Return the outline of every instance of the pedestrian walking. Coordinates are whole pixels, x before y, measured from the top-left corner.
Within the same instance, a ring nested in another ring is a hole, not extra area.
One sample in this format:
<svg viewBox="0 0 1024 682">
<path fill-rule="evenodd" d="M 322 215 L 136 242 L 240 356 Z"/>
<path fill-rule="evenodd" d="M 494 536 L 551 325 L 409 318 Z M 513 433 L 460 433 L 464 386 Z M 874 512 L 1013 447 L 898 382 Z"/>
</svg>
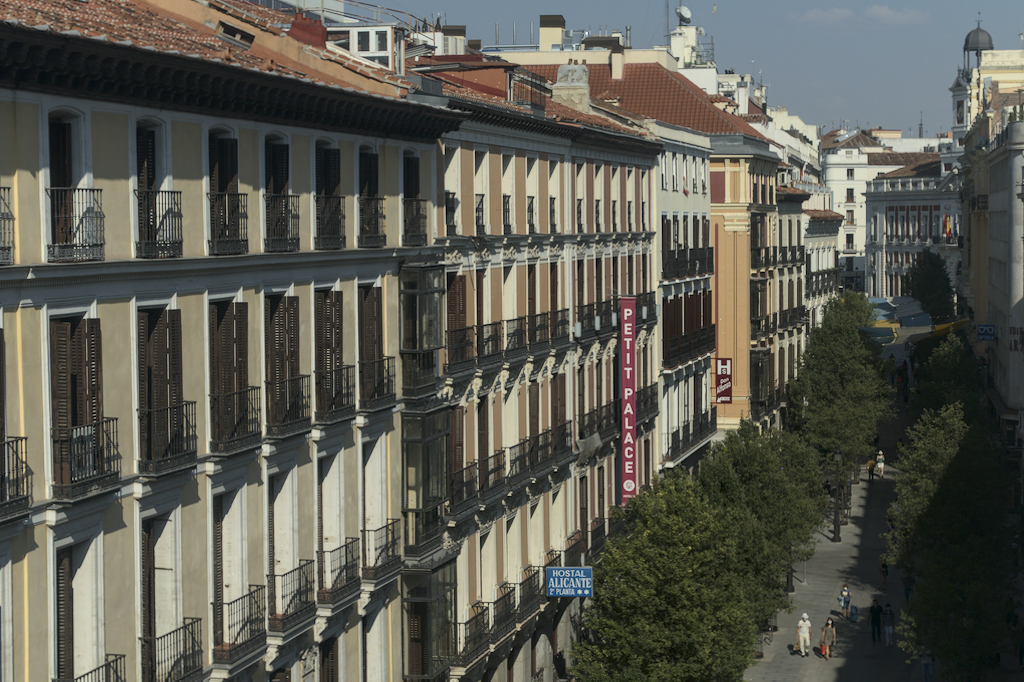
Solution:
<svg viewBox="0 0 1024 682">
<path fill-rule="evenodd" d="M 879 605 L 877 600 L 872 600 L 872 605 L 869 610 L 872 639 L 873 644 L 881 640 L 882 636 L 881 626 L 882 622 L 883 607 Z"/>
<path fill-rule="evenodd" d="M 878 474 L 879 478 L 884 478 L 884 470 L 885 460 L 883 451 L 879 450 L 876 457 L 876 467 Z"/>
<path fill-rule="evenodd" d="M 809 620 L 807 613 L 803 613 L 801 619 L 798 623 L 799 648 L 803 657 L 807 657 L 807 650 L 810 649 L 810 641 L 811 623 Z"/>
<path fill-rule="evenodd" d="M 933 678 L 933 670 L 934 658 L 929 650 L 925 650 L 921 657 L 923 678 L 922 676 L 923 682 L 932 682 Z"/>
<path fill-rule="evenodd" d="M 909 575 L 904 575 L 901 579 L 904 589 L 905 601 L 909 602 L 910 597 L 911 598 L 916 580 L 913 576 Z"/>
<path fill-rule="evenodd" d="M 849 615 L 849 611 L 852 594 L 847 585 L 844 583 L 839 596 L 839 600 L 841 608 L 841 612 L 843 617 L 848 619 Z"/>
<path fill-rule="evenodd" d="M 831 658 L 832 649 L 836 641 L 836 632 L 832 618 L 830 616 L 827 620 L 822 632 L 821 648 L 823 656 L 828 660 Z"/>
<path fill-rule="evenodd" d="M 895 619 L 895 613 L 891 606 L 891 604 L 887 603 L 882 614 L 882 619 L 885 636 L 885 640 L 886 646 L 892 646 L 894 633 Z"/>
<path fill-rule="evenodd" d="M 880 559 L 880 565 L 879 569 L 880 575 L 880 582 L 877 588 L 884 591 L 887 589 L 886 584 L 888 573 L 888 566 L 883 555 Z"/>
</svg>

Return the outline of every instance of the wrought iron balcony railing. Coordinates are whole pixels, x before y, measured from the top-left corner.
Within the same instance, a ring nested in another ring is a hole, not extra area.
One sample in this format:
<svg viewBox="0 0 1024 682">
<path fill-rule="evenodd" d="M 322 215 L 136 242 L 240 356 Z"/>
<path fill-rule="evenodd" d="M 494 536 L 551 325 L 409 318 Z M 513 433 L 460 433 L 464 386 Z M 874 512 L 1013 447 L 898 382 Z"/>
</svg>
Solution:
<svg viewBox="0 0 1024 682">
<path fill-rule="evenodd" d="M 47 246 L 48 262 L 79 262 L 104 260 L 104 214 L 102 209 L 101 190 L 70 188 L 47 188 L 47 193 L 50 200 L 50 242 Z"/>
<path fill-rule="evenodd" d="M 570 322 L 568 309 L 563 309 L 550 312 L 550 335 L 552 344 L 559 345 L 568 343 L 570 339 Z"/>
<path fill-rule="evenodd" d="M 586 545 L 586 540 L 582 532 L 578 530 L 572 533 L 566 540 L 566 547 L 563 553 L 564 567 L 572 567 L 581 566 L 581 562 L 583 557 Z"/>
<path fill-rule="evenodd" d="M 318 552 L 318 578 L 319 589 L 317 597 L 318 601 L 335 605 L 359 593 L 361 582 L 361 576 L 359 568 L 360 556 L 359 538 L 346 538 L 346 543 L 332 550 Z"/>
<path fill-rule="evenodd" d="M 314 196 L 316 215 L 316 233 L 314 239 L 314 249 L 319 250 L 339 250 L 345 248 L 346 244 L 345 225 L 345 205 L 343 196 L 318 194 Z"/>
<path fill-rule="evenodd" d="M 380 248 L 386 246 L 385 219 L 385 198 L 359 196 L 359 220 L 358 247 L 363 248 Z"/>
<path fill-rule="evenodd" d="M 464 667 L 468 667 L 489 650 L 491 625 L 490 624 L 490 605 L 483 602 L 477 602 L 469 607 L 469 617 L 465 623 L 459 623 L 458 633 L 459 637 L 458 648 L 459 652 L 455 662 Z"/>
<path fill-rule="evenodd" d="M 210 429 L 211 433 L 210 452 L 217 454 L 229 454 L 253 447 L 261 442 L 262 438 L 260 419 L 260 387 L 252 386 L 242 390 L 224 394 L 210 394 Z"/>
<path fill-rule="evenodd" d="M 554 465 L 553 430 L 547 429 L 532 439 L 533 443 L 531 453 L 531 467 L 534 478 L 540 478 L 548 474 Z"/>
<path fill-rule="evenodd" d="M 528 349 L 528 333 L 527 316 L 505 320 L 506 335 L 505 352 L 506 359 L 521 357 L 527 353 Z"/>
<path fill-rule="evenodd" d="M 73 427 L 55 427 L 51 429 L 54 463 L 53 472 L 54 476 L 53 499 L 77 499 L 93 493 L 111 489 L 118 485 L 120 476 L 120 455 L 118 449 L 117 418 L 106 418 L 97 422 Z"/>
<path fill-rule="evenodd" d="M 264 248 L 265 252 L 293 252 L 299 250 L 299 196 L 286 194 L 265 194 L 266 214 Z"/>
<path fill-rule="evenodd" d="M 181 191 L 162 191 L 136 190 L 138 209 L 138 239 L 136 243 L 136 256 L 140 258 L 172 258 L 181 257 L 183 252 L 183 239 L 181 197 Z"/>
<path fill-rule="evenodd" d="M 125 656 L 117 654 L 105 654 L 106 662 L 94 669 L 84 674 L 77 676 L 72 679 L 64 678 L 54 678 L 52 682 L 124 682 L 127 680 L 126 673 Z"/>
<path fill-rule="evenodd" d="M 314 560 L 302 560 L 296 568 L 283 574 L 268 574 L 269 630 L 285 633 L 315 614 L 315 597 Z"/>
<path fill-rule="evenodd" d="M 479 364 L 487 364 L 502 360 L 504 346 L 503 342 L 504 338 L 501 321 L 490 323 L 477 325 L 476 333 L 477 351 L 477 356 Z"/>
<path fill-rule="evenodd" d="M 604 335 L 611 334 L 613 331 L 617 302 L 616 298 L 611 300 L 601 301 L 596 303 L 595 312 L 597 316 L 596 324 L 598 333 Z"/>
<path fill-rule="evenodd" d="M 519 585 L 519 595 L 518 618 L 520 622 L 526 621 L 539 611 L 544 594 L 544 576 L 541 567 L 528 566 L 523 569 L 524 579 Z"/>
<path fill-rule="evenodd" d="M 266 382 L 267 400 L 267 420 L 266 437 L 271 438 L 282 438 L 311 429 L 310 375 L 300 375 L 291 378 Z"/>
<path fill-rule="evenodd" d="M 0 265 L 10 265 L 13 261 L 14 218 L 10 200 L 11 188 L 7 187 L 0 187 Z"/>
<path fill-rule="evenodd" d="M 247 230 L 247 195 L 235 193 L 209 193 L 210 211 L 210 233 L 211 237 L 208 241 L 208 251 L 210 255 L 239 255 L 248 253 L 249 248 Z"/>
<path fill-rule="evenodd" d="M 468 510 L 472 509 L 478 502 L 477 496 L 478 486 L 477 463 L 474 462 L 456 472 L 452 475 L 451 496 L 451 502 L 449 512 L 450 516 L 457 516 Z"/>
<path fill-rule="evenodd" d="M 528 340 L 531 351 L 535 353 L 546 351 L 550 344 L 551 333 L 550 318 L 550 314 L 545 312 L 532 315 L 527 317 L 528 331 Z"/>
<path fill-rule="evenodd" d="M 428 240 L 427 231 L 427 200 L 414 198 L 406 198 L 403 202 L 404 209 L 403 226 L 403 246 L 425 246 Z"/>
<path fill-rule="evenodd" d="M 552 451 L 555 462 L 555 466 L 562 466 L 574 458 L 572 422 L 567 421 L 557 425 L 552 429 Z"/>
<path fill-rule="evenodd" d="M 389 520 L 386 525 L 376 529 L 362 531 L 362 539 L 363 561 L 362 574 L 364 578 L 371 580 L 378 580 L 400 567 L 401 563 L 400 546 L 400 520 L 395 519 Z"/>
<path fill-rule="evenodd" d="M 638 423 L 645 421 L 655 416 L 659 413 L 659 403 L 658 384 L 655 383 L 648 386 L 641 388 L 637 391 L 636 399 L 637 419 Z"/>
<path fill-rule="evenodd" d="M 0 467 L 0 520 L 6 519 L 28 511 L 29 507 L 29 497 L 28 474 L 26 464 L 26 437 L 7 437 L 2 444 Z"/>
<path fill-rule="evenodd" d="M 478 461 L 478 473 L 479 477 L 478 492 L 481 505 L 487 505 L 505 496 L 507 490 L 505 474 L 505 450 L 500 450 L 491 456 Z"/>
<path fill-rule="evenodd" d="M 577 306 L 577 320 L 583 335 L 592 334 L 596 332 L 597 312 L 597 307 L 595 303 L 591 303 Z"/>
<path fill-rule="evenodd" d="M 394 403 L 396 399 L 394 369 L 394 357 L 387 356 L 374 361 L 359 361 L 360 385 L 359 410 L 375 410 Z"/>
<path fill-rule="evenodd" d="M 506 478 L 506 485 L 514 492 L 531 478 L 531 452 L 533 444 L 531 438 L 526 438 L 508 448 L 508 470 Z"/>
<path fill-rule="evenodd" d="M 517 618 L 516 585 L 507 582 L 498 587 L 498 595 L 492 606 L 492 621 L 491 636 L 492 642 L 499 642 L 515 629 Z"/>
<path fill-rule="evenodd" d="M 185 618 L 183 625 L 160 637 L 140 637 L 141 646 L 142 678 L 143 682 L 192 682 L 201 679 L 204 666 L 202 641 L 201 618 Z"/>
<path fill-rule="evenodd" d="M 266 587 L 259 585 L 255 586 L 249 585 L 249 592 L 230 602 L 223 604 L 213 604 L 214 625 L 214 639 L 213 662 L 232 664 L 264 647 L 266 643 L 266 614 L 267 608 Z"/>
<path fill-rule="evenodd" d="M 402 386 L 403 396 L 410 398 L 424 397 L 433 393 L 437 389 L 438 369 L 438 355 L 436 350 L 431 349 L 424 351 L 405 351 L 401 352 L 402 368 Z"/>
<path fill-rule="evenodd" d="M 447 343 L 447 361 L 445 370 L 446 374 L 451 374 L 466 370 L 472 370 L 474 365 L 476 346 L 476 328 L 471 326 L 463 328 L 446 331 Z"/>
<path fill-rule="evenodd" d="M 316 401 L 315 422 L 321 424 L 327 424 L 334 423 L 355 413 L 355 398 L 354 365 L 343 365 L 330 370 L 316 373 Z"/>
<path fill-rule="evenodd" d="M 590 524 L 588 559 L 588 563 L 592 565 L 598 561 L 604 549 L 606 537 L 606 526 L 604 518 L 600 517 L 592 520 Z"/>
<path fill-rule="evenodd" d="M 196 401 L 186 401 L 179 404 L 160 409 L 150 410 L 139 410 L 140 447 L 138 465 L 139 473 L 157 475 L 193 466 L 197 456 L 196 409 Z"/>
</svg>

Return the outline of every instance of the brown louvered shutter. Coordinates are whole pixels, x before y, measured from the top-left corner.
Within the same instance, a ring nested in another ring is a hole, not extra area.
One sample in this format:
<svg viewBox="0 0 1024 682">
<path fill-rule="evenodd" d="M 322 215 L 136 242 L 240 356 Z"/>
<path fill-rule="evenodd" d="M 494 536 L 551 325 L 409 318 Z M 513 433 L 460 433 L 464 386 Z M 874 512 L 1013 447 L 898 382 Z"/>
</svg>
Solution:
<svg viewBox="0 0 1024 682">
<path fill-rule="evenodd" d="M 317 195 L 324 195 L 328 193 L 326 190 L 327 185 L 326 170 L 326 152 L 328 148 L 320 146 L 317 146 L 315 150 L 315 169 L 314 190 Z"/>
<path fill-rule="evenodd" d="M 154 322 L 150 339 L 150 357 L 152 364 L 151 380 L 152 384 L 152 398 L 150 407 L 155 410 L 162 410 L 168 406 L 168 366 L 167 321 L 166 310 L 162 310 L 154 316 Z"/>
<path fill-rule="evenodd" d="M 332 148 L 323 148 L 324 168 L 324 194 L 335 196 L 340 195 L 341 191 L 341 175 L 340 150 Z"/>
<path fill-rule="evenodd" d="M 331 638 L 320 643 L 320 675 L 319 682 L 339 682 L 338 642 L 338 638 Z"/>
<path fill-rule="evenodd" d="M 404 156 L 404 198 L 420 198 L 420 175 L 419 158 L 415 156 Z"/>
<path fill-rule="evenodd" d="M 234 342 L 232 347 L 234 362 L 234 390 L 239 391 L 248 388 L 248 304 L 243 302 L 232 303 L 234 328 Z"/>
<path fill-rule="evenodd" d="M 71 123 L 59 120 L 49 120 L 49 154 L 50 188 L 68 188 L 73 187 L 72 148 Z"/>
<path fill-rule="evenodd" d="M 55 592 L 56 678 L 61 679 L 74 679 L 74 613 L 73 582 L 73 549 L 69 547 L 56 551 Z"/>
<path fill-rule="evenodd" d="M 466 298 L 466 280 L 464 276 L 454 276 L 451 280 L 447 296 L 447 314 L 448 332 L 466 327 L 467 321 Z"/>
<path fill-rule="evenodd" d="M 270 476 L 267 488 L 267 555 L 268 567 L 267 571 L 269 576 L 267 589 L 269 612 L 273 614 L 278 614 L 276 595 L 277 580 L 273 577 L 276 573 L 275 526 L 275 503 L 279 485 L 278 476 Z"/>
<path fill-rule="evenodd" d="M 265 301 L 264 311 L 265 315 L 264 326 L 265 336 L 266 380 L 276 386 L 283 377 L 285 371 L 284 367 L 285 345 L 285 308 L 282 296 L 268 296 Z"/>
<path fill-rule="evenodd" d="M 214 193 L 223 192 L 223 170 L 221 167 L 221 148 L 219 138 L 215 135 L 210 135 L 208 142 L 209 165 L 210 191 Z"/>
<path fill-rule="evenodd" d="M 288 145 L 275 143 L 267 141 L 265 147 L 265 168 L 266 194 L 288 194 L 289 175 L 288 160 Z"/>
<path fill-rule="evenodd" d="M 579 528 L 586 534 L 589 524 L 589 503 L 588 476 L 581 476 L 578 481 L 579 485 Z"/>
<path fill-rule="evenodd" d="M 559 292 L 559 268 L 558 264 L 551 264 L 549 267 L 549 293 L 550 297 L 549 306 L 549 311 L 556 311 L 560 310 L 558 302 Z M 550 331 L 553 333 L 553 329 Z"/>
<path fill-rule="evenodd" d="M 461 406 L 456 406 L 451 409 L 451 472 L 457 472 L 464 468 L 464 440 L 465 436 L 464 419 L 465 408 Z"/>
<path fill-rule="evenodd" d="M 536 286 L 536 265 L 527 265 L 527 313 L 531 318 L 530 323 L 533 324 L 532 316 L 537 315 L 537 303 L 536 299 L 537 295 Z"/>
<path fill-rule="evenodd" d="M 626 294 L 630 296 L 634 295 L 635 276 L 634 261 L 634 256 L 630 255 L 626 257 L 627 270 L 626 277 Z"/>
<path fill-rule="evenodd" d="M 604 467 L 599 467 L 597 470 L 597 507 L 595 510 L 596 518 L 604 518 L 606 513 L 605 500 L 605 471 Z"/>
<path fill-rule="evenodd" d="M 50 323 L 50 367 L 51 389 L 51 410 L 53 427 L 57 429 L 66 429 L 72 425 L 72 411 L 73 405 L 70 352 L 71 340 L 71 325 L 68 321 L 55 320 Z M 55 484 L 70 484 L 70 461 L 66 434 L 61 434 L 61 438 L 55 445 L 58 451 L 54 453 L 59 464 L 54 472 Z"/>
<path fill-rule="evenodd" d="M 167 325 L 168 393 L 169 405 L 178 406 L 184 403 L 183 376 L 182 336 L 181 321 L 181 311 L 176 309 L 165 310 Z"/>
<path fill-rule="evenodd" d="M 0 327 L 0 441 L 6 440 L 6 377 L 5 362 L 6 358 L 5 347 L 4 330 Z"/>
<path fill-rule="evenodd" d="M 359 357 L 361 361 L 368 362 L 379 360 L 383 354 L 383 332 L 381 302 L 381 287 L 366 286 L 360 288 L 361 301 L 360 310 L 360 340 Z"/>
<path fill-rule="evenodd" d="M 420 603 L 410 603 L 408 615 L 409 648 L 408 655 L 408 675 L 423 675 L 427 672 L 424 664 L 425 638 L 424 617 L 420 611 L 422 606 Z"/>
<path fill-rule="evenodd" d="M 224 192 L 231 193 L 238 193 L 239 189 L 238 168 L 238 142 L 236 138 L 222 137 L 218 139 L 220 158 L 220 165 L 222 173 L 221 180 Z"/>
<path fill-rule="evenodd" d="M 137 158 L 138 189 L 142 191 L 151 191 L 156 189 L 156 172 L 155 165 L 156 161 L 155 146 L 155 130 L 138 127 L 136 128 Z"/>
<path fill-rule="evenodd" d="M 84 355 L 85 359 L 85 383 L 87 388 L 86 397 L 86 415 L 88 422 L 96 426 L 93 435 L 97 456 L 101 458 L 105 450 L 101 447 L 103 436 L 99 423 L 103 418 L 102 371 L 102 348 L 100 326 L 100 320 L 96 319 L 84 319 L 85 333 Z M 108 464 L 98 459 L 95 465 L 95 472 L 105 472 Z"/>
<path fill-rule="evenodd" d="M 155 662 L 154 649 L 155 627 L 155 605 L 156 601 L 155 586 L 155 524 L 153 519 L 142 521 L 141 528 L 140 558 L 141 568 L 141 596 L 140 600 L 143 662 L 142 669 L 144 678 L 147 682 L 151 680 L 152 667 Z"/>
<path fill-rule="evenodd" d="M 529 386 L 528 393 L 529 413 L 528 417 L 529 423 L 529 436 L 534 439 L 539 433 L 540 401 L 540 388 L 538 382 L 532 382 Z"/>
<path fill-rule="evenodd" d="M 363 197 L 378 197 L 378 155 L 367 150 L 360 150 L 359 155 L 359 194 Z"/>
<path fill-rule="evenodd" d="M 489 440 L 489 426 L 488 401 L 486 397 L 479 397 L 477 407 L 477 428 L 478 432 L 477 457 L 478 461 L 488 456 Z"/>
<path fill-rule="evenodd" d="M 213 518 L 212 539 L 213 581 L 213 630 L 215 647 L 223 644 L 223 614 L 224 592 L 223 553 L 223 495 L 218 495 L 213 498 L 212 509 Z"/>
<path fill-rule="evenodd" d="M 485 270 L 476 270 L 476 324 L 481 325 L 486 323 L 484 309 L 485 287 Z"/>
<path fill-rule="evenodd" d="M 553 392 L 552 401 L 553 421 L 555 426 L 563 424 L 566 420 L 566 376 L 564 372 L 555 376 L 553 382 Z"/>
<path fill-rule="evenodd" d="M 147 310 L 139 309 L 137 313 L 137 345 L 138 363 L 137 368 L 139 391 L 139 408 L 144 414 L 140 430 L 140 442 L 141 446 L 140 459 L 149 461 L 153 458 L 153 436 L 156 430 L 154 427 L 152 410 L 152 394 L 155 389 L 151 378 L 152 366 L 152 352 L 151 317 L 156 315 Z"/>
</svg>

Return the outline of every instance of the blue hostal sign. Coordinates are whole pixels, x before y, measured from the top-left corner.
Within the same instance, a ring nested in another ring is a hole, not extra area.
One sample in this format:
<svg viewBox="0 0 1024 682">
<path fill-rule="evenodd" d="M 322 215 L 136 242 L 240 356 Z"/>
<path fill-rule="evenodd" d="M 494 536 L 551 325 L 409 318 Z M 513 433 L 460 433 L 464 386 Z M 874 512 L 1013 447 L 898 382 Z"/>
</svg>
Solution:
<svg viewBox="0 0 1024 682">
<path fill-rule="evenodd" d="M 592 567 L 547 567 L 547 597 L 593 597 L 593 582 Z"/>
</svg>

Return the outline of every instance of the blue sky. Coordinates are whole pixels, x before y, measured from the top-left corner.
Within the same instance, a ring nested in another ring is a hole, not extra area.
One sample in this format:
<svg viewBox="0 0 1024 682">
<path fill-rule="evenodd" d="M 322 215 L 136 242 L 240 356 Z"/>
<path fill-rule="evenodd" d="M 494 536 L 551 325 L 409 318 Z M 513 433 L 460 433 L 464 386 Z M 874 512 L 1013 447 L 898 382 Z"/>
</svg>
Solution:
<svg viewBox="0 0 1024 682">
<path fill-rule="evenodd" d="M 996 49 L 1021 49 L 1024 14 L 1019 3 L 1006 0 L 985 0 L 968 3 L 945 0 L 816 2 L 792 0 L 783 3 L 748 0 L 720 0 L 712 15 L 713 0 L 670 0 L 670 9 L 685 3 L 691 10 L 694 22 L 713 36 L 719 71 L 732 67 L 737 73 L 762 72 L 771 106 L 784 106 L 807 122 L 829 128 L 845 120 L 853 125 L 908 129 L 916 136 L 922 110 L 926 136 L 949 129 L 953 117 L 949 89 L 963 60 L 962 44 L 981 11 L 982 27 L 991 33 Z M 445 23 L 467 25 L 468 38 L 481 38 L 485 45 L 494 43 L 496 22 L 501 42 L 510 44 L 514 21 L 519 44 L 528 42 L 531 20 L 535 29 L 540 14 L 563 14 L 569 29 L 611 30 L 631 25 L 634 48 L 665 43 L 665 0 L 518 0 L 514 2 L 483 2 L 476 0 L 388 0 L 387 6 L 434 19 L 440 13 Z"/>
</svg>

